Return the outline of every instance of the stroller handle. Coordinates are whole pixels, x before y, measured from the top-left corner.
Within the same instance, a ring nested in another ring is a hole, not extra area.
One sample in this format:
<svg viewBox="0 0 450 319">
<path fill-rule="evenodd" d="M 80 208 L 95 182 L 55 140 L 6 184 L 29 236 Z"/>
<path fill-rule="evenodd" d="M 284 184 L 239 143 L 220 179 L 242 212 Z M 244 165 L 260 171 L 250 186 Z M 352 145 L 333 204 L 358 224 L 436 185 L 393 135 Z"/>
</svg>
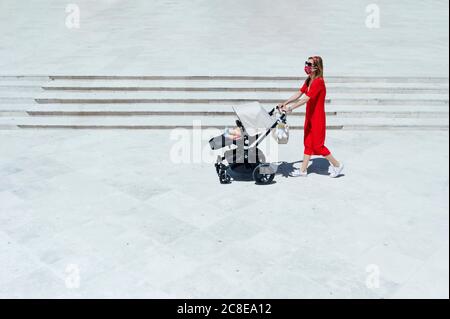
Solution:
<svg viewBox="0 0 450 319">
<path fill-rule="evenodd" d="M 284 112 L 279 109 L 278 105 L 274 107 L 269 113 L 269 115 L 274 115 L 272 114 L 276 111 L 274 110 L 280 110 L 280 112 L 283 112 L 284 114 Z"/>
<path fill-rule="evenodd" d="M 284 121 L 287 117 L 287 113 L 279 108 L 278 105 L 274 107 L 269 113 L 270 117 L 271 116 L 274 114 L 275 110 L 279 110 L 282 115 L 281 114 L 280 120 Z"/>
</svg>

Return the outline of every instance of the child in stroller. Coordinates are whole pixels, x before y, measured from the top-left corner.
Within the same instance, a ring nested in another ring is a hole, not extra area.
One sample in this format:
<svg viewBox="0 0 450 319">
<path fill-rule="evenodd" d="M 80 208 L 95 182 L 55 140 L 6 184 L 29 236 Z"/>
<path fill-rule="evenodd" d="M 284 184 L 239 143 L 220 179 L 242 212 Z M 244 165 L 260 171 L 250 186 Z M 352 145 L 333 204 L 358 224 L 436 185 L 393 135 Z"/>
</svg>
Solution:
<svg viewBox="0 0 450 319">
<path fill-rule="evenodd" d="M 228 138 L 233 140 L 237 140 L 241 138 L 242 136 L 242 131 L 238 128 L 240 127 L 235 127 L 237 128 L 226 128 L 225 131 L 224 136 L 225 134 L 225 138 Z"/>
</svg>

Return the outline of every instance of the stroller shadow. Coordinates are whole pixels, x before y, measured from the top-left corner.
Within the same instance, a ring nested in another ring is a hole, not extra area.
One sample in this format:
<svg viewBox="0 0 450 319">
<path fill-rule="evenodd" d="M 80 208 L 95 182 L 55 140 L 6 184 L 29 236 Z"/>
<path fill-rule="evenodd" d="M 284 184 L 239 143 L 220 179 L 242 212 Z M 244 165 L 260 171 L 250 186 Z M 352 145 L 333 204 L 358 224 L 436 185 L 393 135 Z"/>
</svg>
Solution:
<svg viewBox="0 0 450 319">
<path fill-rule="evenodd" d="M 328 176 L 330 175 L 328 171 L 329 165 L 330 167 L 329 161 L 324 158 L 315 158 L 311 160 L 311 164 L 307 170 L 308 174 L 315 174 Z M 279 165 L 277 170 L 277 174 L 281 175 L 286 178 L 290 177 L 289 175 L 295 168 L 299 168 L 303 161 L 298 161 L 291 163 L 283 162 Z M 337 177 L 340 178 L 346 175 L 342 174 Z"/>
</svg>

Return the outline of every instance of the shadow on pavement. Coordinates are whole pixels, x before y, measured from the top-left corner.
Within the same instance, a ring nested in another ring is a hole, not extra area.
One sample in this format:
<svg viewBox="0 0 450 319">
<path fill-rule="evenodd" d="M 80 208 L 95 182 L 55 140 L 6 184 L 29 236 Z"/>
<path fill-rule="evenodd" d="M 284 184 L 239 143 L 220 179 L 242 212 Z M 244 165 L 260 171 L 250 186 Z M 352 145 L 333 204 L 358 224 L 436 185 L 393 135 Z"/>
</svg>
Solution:
<svg viewBox="0 0 450 319">
<path fill-rule="evenodd" d="M 330 165 L 328 160 L 324 158 L 315 158 L 311 160 L 311 164 L 308 168 L 308 174 L 315 174 L 328 176 L 330 175 L 328 171 L 329 165 Z M 277 173 L 278 175 L 282 175 L 284 177 L 290 177 L 289 175 L 294 169 L 299 167 L 303 161 L 298 161 L 290 163 L 283 162 L 278 166 Z M 340 178 L 346 175 L 342 174 L 337 177 Z"/>
</svg>

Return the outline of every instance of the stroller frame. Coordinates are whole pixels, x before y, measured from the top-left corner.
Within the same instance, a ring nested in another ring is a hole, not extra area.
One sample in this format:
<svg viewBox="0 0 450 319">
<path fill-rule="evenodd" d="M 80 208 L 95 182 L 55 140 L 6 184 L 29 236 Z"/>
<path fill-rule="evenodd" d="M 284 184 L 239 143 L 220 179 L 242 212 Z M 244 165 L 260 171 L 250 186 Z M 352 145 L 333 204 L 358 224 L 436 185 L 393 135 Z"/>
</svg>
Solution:
<svg viewBox="0 0 450 319">
<path fill-rule="evenodd" d="M 231 164 L 225 155 L 221 156 L 219 155 L 215 164 L 215 168 L 221 184 L 230 184 L 232 181 L 232 177 L 229 172 L 233 167 L 235 165 L 243 165 L 247 169 L 252 171 L 252 178 L 257 184 L 261 185 L 270 184 L 274 179 L 276 171 L 271 164 L 265 163 L 264 155 L 258 148 L 261 142 L 270 134 L 272 130 L 276 128 L 278 124 L 282 123 L 286 124 L 287 117 L 285 112 L 280 112 L 281 116 L 268 128 L 264 134 L 258 134 L 253 137 L 255 140 L 250 143 L 250 136 L 244 126 L 239 119 L 235 121 L 237 126 L 241 131 L 243 136 L 241 141 L 235 141 L 229 146 L 238 144 L 238 142 L 243 144 L 240 150 L 240 145 L 236 148 L 232 150 L 233 154 L 232 162 Z M 235 162 L 238 157 L 237 153 L 239 149 L 243 154 L 243 162 Z M 269 116 L 273 116 L 276 110 L 279 110 L 278 106 L 268 112 Z M 252 155 L 256 155 L 254 164 L 251 160 Z M 228 161 L 228 165 L 224 163 Z"/>
</svg>

